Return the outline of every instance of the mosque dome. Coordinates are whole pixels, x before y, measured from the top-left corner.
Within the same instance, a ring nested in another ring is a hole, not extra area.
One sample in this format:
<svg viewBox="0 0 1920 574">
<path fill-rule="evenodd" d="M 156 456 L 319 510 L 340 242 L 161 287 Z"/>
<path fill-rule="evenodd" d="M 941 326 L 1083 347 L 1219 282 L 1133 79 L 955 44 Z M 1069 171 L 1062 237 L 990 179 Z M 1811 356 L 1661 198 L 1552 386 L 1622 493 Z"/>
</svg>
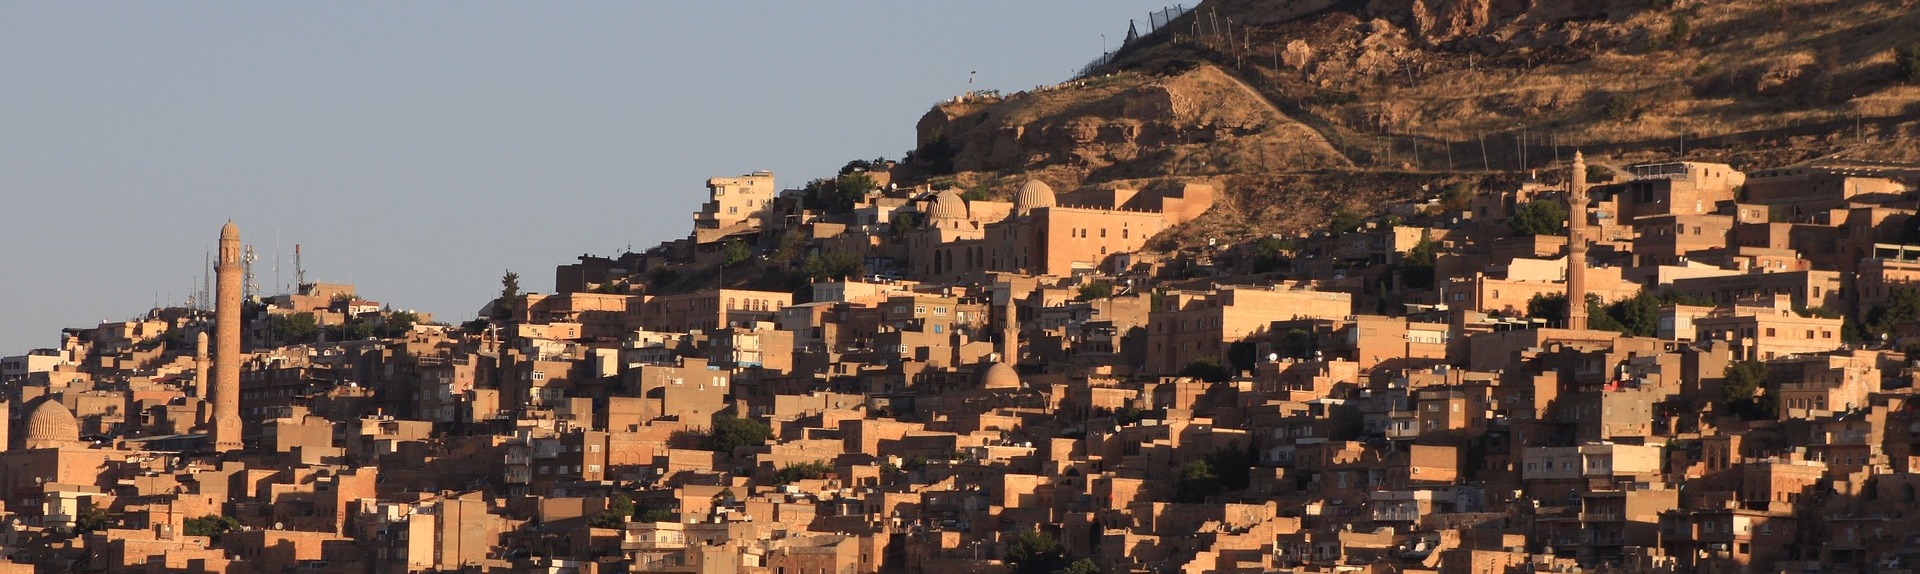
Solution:
<svg viewBox="0 0 1920 574">
<path fill-rule="evenodd" d="M 24 425 L 26 433 L 24 446 L 29 449 L 40 448 L 49 448 L 79 441 L 79 423 L 73 414 L 56 400 L 43 399 L 29 412 Z"/>
<path fill-rule="evenodd" d="M 980 379 L 981 388 L 992 389 L 1018 389 L 1021 385 L 1020 377 L 1014 368 L 1006 363 L 996 361 L 988 364 L 982 372 Z"/>
<path fill-rule="evenodd" d="M 1028 180 L 1018 191 L 1014 197 L 1014 210 L 1016 215 L 1024 215 L 1035 209 L 1054 207 L 1056 198 L 1054 190 L 1044 182 L 1037 180 Z"/>
<path fill-rule="evenodd" d="M 936 193 L 928 207 L 928 213 L 931 220 L 965 220 L 969 218 L 967 205 L 964 199 L 960 197 L 958 192 L 950 188 Z"/>
</svg>

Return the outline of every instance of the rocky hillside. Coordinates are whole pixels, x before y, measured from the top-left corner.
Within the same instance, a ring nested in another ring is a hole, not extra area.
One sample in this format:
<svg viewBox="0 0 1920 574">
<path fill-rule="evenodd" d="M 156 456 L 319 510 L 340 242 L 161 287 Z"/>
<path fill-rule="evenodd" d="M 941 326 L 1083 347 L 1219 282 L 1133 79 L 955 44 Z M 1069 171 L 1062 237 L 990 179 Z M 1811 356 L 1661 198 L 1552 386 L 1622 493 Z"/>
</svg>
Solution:
<svg viewBox="0 0 1920 574">
<path fill-rule="evenodd" d="M 1209 0 L 1156 33 L 1129 44 L 1096 73 L 1058 86 L 1007 96 L 961 98 L 938 105 L 919 123 L 919 163 L 962 184 L 1003 191 L 1029 176 L 1066 188 L 1160 179 L 1208 178 L 1225 184 L 1230 199 L 1222 210 L 1175 236 L 1215 236 L 1295 230 L 1334 210 L 1419 194 L 1419 185 L 1442 173 L 1459 178 L 1492 178 L 1561 165 L 1576 146 L 1601 163 L 1681 157 L 1752 167 L 1835 160 L 1920 161 L 1920 12 L 1916 0 L 1591 0 Z"/>
</svg>

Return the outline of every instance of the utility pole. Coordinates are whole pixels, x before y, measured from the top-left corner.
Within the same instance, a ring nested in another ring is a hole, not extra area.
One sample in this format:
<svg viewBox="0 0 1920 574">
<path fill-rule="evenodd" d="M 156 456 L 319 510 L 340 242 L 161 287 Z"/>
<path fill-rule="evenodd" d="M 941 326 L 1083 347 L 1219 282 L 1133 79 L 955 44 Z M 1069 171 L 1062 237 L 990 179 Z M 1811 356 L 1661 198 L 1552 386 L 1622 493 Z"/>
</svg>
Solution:
<svg viewBox="0 0 1920 574">
<path fill-rule="evenodd" d="M 1484 140 L 1484 133 L 1477 133 L 1477 135 L 1481 149 L 1483 153 L 1483 171 L 1490 171 L 1490 161 L 1487 149 Z"/>
<path fill-rule="evenodd" d="M 293 289 L 297 293 L 306 282 L 302 258 L 301 244 L 296 243 L 294 250 L 294 255 L 295 277 L 296 281 Z"/>
</svg>

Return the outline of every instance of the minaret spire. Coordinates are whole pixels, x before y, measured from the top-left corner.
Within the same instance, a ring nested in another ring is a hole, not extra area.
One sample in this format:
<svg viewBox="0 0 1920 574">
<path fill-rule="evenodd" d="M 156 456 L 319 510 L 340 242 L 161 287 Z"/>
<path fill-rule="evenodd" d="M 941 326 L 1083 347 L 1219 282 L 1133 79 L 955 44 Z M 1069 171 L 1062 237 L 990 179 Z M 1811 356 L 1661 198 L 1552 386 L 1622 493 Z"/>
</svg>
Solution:
<svg viewBox="0 0 1920 574">
<path fill-rule="evenodd" d="M 213 383 L 211 387 L 213 450 L 223 453 L 242 448 L 242 424 L 239 413 L 242 303 L 243 279 L 242 247 L 237 227 L 229 220 L 221 230 L 216 271 L 217 281 Z"/>
<path fill-rule="evenodd" d="M 1586 257 L 1588 249 L 1587 240 L 1587 205 L 1588 201 L 1585 163 L 1582 154 L 1576 150 L 1573 159 L 1569 181 L 1568 198 L 1568 264 L 1567 275 L 1568 329 L 1583 330 L 1588 329 L 1588 313 L 1586 303 Z"/>
</svg>

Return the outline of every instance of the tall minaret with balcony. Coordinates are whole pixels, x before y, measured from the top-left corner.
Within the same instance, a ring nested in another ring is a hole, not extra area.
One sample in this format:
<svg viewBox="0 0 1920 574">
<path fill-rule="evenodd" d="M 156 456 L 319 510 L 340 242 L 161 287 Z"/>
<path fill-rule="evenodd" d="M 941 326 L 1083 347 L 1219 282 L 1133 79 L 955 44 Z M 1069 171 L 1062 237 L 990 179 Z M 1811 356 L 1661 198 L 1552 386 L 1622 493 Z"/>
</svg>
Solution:
<svg viewBox="0 0 1920 574">
<path fill-rule="evenodd" d="M 1574 330 L 1586 330 L 1588 326 L 1588 312 L 1586 304 L 1586 276 L 1588 243 L 1587 234 L 1587 206 L 1588 202 L 1585 161 L 1581 153 L 1577 150 L 1573 158 L 1567 196 L 1568 225 L 1567 292 L 1568 315 L 1567 328 Z"/>
</svg>

